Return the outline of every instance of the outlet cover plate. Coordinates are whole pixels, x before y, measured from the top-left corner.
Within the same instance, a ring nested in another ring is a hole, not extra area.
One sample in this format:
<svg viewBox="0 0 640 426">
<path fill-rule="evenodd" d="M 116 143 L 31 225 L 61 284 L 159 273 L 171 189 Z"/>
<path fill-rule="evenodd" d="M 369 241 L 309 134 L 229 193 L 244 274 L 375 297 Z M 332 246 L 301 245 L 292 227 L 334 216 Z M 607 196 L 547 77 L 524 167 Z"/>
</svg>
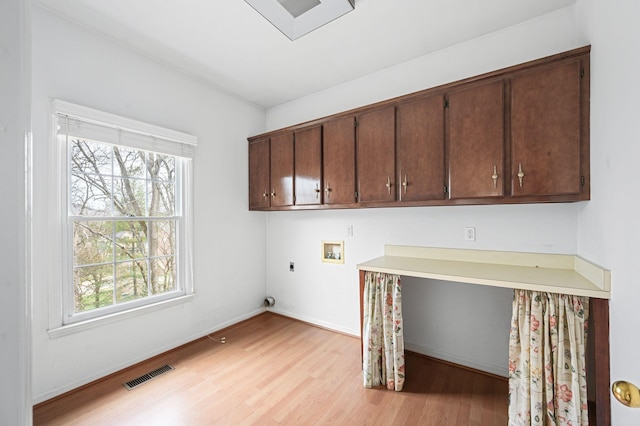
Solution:
<svg viewBox="0 0 640 426">
<path fill-rule="evenodd" d="M 465 241 L 476 241 L 476 228 L 474 227 L 465 227 Z"/>
</svg>

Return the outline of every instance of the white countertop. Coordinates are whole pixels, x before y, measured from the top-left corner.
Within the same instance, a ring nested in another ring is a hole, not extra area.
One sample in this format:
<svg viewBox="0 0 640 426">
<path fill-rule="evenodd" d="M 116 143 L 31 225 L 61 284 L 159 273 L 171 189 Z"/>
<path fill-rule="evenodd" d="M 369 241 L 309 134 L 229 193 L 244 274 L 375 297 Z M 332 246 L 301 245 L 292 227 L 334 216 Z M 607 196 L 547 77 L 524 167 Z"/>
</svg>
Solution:
<svg viewBox="0 0 640 426">
<path fill-rule="evenodd" d="M 358 264 L 357 268 L 361 270 L 390 273 L 400 275 L 499 287 L 523 289 L 610 299 L 610 271 L 575 255 L 508 252 L 386 245 L 384 256 Z"/>
</svg>

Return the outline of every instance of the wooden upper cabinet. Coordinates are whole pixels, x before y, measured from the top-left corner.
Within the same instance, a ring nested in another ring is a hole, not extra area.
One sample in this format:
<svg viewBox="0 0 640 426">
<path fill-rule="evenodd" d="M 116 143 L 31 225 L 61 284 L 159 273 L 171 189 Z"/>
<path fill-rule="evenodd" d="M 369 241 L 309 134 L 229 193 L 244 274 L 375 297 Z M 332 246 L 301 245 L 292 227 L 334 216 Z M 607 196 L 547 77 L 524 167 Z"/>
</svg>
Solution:
<svg viewBox="0 0 640 426">
<path fill-rule="evenodd" d="M 275 135 L 271 137 L 271 154 L 270 158 L 271 174 L 271 207 L 290 206 L 294 204 L 293 184 L 294 168 L 294 153 L 293 132 L 288 132 Z"/>
<path fill-rule="evenodd" d="M 249 206 L 250 210 L 265 209 L 270 207 L 271 196 L 270 195 L 270 150 L 269 137 L 249 142 Z"/>
<path fill-rule="evenodd" d="M 447 121 L 449 173 L 449 193 L 451 199 L 456 199 L 503 196 L 504 192 L 504 173 L 503 169 L 504 159 L 504 84 L 502 80 L 471 86 L 448 94 Z"/>
<path fill-rule="evenodd" d="M 358 116 L 357 135 L 357 151 L 358 201 L 363 202 L 382 202 L 395 201 L 396 187 L 395 176 L 395 106 L 391 106 L 364 113 Z"/>
<path fill-rule="evenodd" d="M 295 185 L 295 205 L 313 205 L 322 204 L 322 127 L 318 126 L 312 128 L 296 131 L 294 144 L 295 148 Z"/>
<path fill-rule="evenodd" d="M 332 205 L 351 204 L 355 203 L 356 180 L 355 141 L 355 118 L 351 116 L 328 121 L 323 124 L 323 141 L 322 145 L 323 155 L 323 184 L 324 204 Z"/>
<path fill-rule="evenodd" d="M 396 206 L 562 202 L 588 200 L 590 196 L 589 145 L 590 94 L 589 45 L 581 48 L 349 111 L 249 138 L 249 208 L 253 210 L 270 210 Z"/>
<path fill-rule="evenodd" d="M 399 201 L 413 201 L 439 199 L 443 199 L 445 195 L 444 189 L 445 183 L 444 138 L 444 95 L 436 95 L 421 98 L 417 100 L 397 105 L 397 126 L 396 130 L 397 138 L 397 163 L 398 175 L 396 179 Z"/>
<path fill-rule="evenodd" d="M 581 102 L 583 96 L 588 97 L 583 91 L 585 82 L 582 76 L 582 64 L 579 58 L 569 62 L 548 64 L 516 75 L 511 79 L 511 173 L 513 196 L 539 196 L 579 194 L 583 188 L 584 175 L 581 171 L 582 161 L 589 161 L 581 157 Z"/>
</svg>

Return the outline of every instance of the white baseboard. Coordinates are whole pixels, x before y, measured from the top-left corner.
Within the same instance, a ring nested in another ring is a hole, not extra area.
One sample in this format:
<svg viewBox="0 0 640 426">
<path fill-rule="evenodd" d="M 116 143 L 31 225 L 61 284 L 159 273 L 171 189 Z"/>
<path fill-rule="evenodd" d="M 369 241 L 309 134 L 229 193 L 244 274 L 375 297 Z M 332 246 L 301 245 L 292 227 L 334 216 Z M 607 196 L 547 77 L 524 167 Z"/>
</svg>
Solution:
<svg viewBox="0 0 640 426">
<path fill-rule="evenodd" d="M 310 317 L 302 315 L 296 314 L 283 310 L 271 307 L 266 310 L 280 315 L 299 320 L 304 322 L 322 327 L 331 330 L 356 337 L 360 338 L 360 334 L 359 330 L 355 330 L 337 325 L 336 324 L 320 320 Z"/>
<path fill-rule="evenodd" d="M 251 318 L 264 312 L 268 311 L 315 325 L 359 338 L 360 334 L 359 330 L 355 330 L 337 325 L 332 323 L 274 308 L 261 308 L 248 313 L 231 319 L 218 324 L 203 332 L 191 335 L 167 345 L 156 351 L 150 352 L 135 358 L 111 367 L 67 385 L 34 397 L 32 403 L 35 405 L 112 374 L 161 354 L 215 332 Z M 489 364 L 451 354 L 435 351 L 425 347 L 405 342 L 405 348 L 410 351 L 493 374 L 504 377 L 508 377 L 508 367 Z"/>
<path fill-rule="evenodd" d="M 266 311 L 264 307 L 251 312 L 231 319 L 218 324 L 206 330 L 175 341 L 155 351 L 150 352 L 108 368 L 90 376 L 88 376 L 69 384 L 52 390 L 40 395 L 34 396 L 32 403 L 34 405 L 38 404 L 107 376 L 171 350 L 201 338 L 215 332 L 256 316 Z"/>
<path fill-rule="evenodd" d="M 477 370 L 482 371 L 502 377 L 508 377 L 508 366 L 503 366 L 480 362 L 453 354 L 436 351 L 423 346 L 405 342 L 405 349 L 420 354 Z M 310 317 L 289 312 L 284 310 L 273 308 L 269 308 L 266 310 L 311 324 L 323 327 L 327 329 L 336 331 L 356 337 L 360 338 L 360 332 L 355 330 L 339 326 L 335 324 L 323 321 Z"/>
<path fill-rule="evenodd" d="M 479 362 L 475 360 L 448 353 L 439 352 L 419 345 L 405 342 L 405 349 L 414 352 L 434 358 L 482 371 L 503 377 L 508 377 L 508 366 L 495 365 L 487 363 Z"/>
</svg>

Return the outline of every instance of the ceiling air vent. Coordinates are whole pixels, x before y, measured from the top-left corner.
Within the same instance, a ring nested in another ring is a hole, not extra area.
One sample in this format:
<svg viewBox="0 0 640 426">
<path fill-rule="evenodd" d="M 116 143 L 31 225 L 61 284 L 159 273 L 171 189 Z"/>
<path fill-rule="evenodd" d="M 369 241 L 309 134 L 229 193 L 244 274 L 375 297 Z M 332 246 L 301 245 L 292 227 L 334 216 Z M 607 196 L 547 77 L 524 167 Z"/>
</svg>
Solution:
<svg viewBox="0 0 640 426">
<path fill-rule="evenodd" d="M 294 40 L 328 23 L 354 9 L 354 0 L 244 0 L 272 24 L 290 39 Z"/>
<path fill-rule="evenodd" d="M 319 0 L 278 0 L 279 3 L 295 18 L 317 6 L 321 4 Z"/>
</svg>

